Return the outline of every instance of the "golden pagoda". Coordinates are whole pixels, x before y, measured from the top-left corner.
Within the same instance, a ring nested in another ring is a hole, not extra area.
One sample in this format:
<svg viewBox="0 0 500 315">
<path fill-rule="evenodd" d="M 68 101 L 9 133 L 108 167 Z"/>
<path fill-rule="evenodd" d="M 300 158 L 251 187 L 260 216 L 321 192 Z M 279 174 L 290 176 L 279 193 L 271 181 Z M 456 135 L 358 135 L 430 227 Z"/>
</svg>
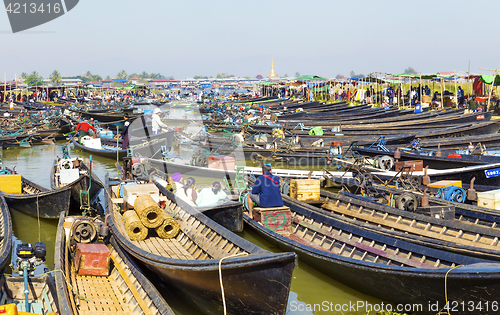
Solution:
<svg viewBox="0 0 500 315">
<path fill-rule="evenodd" d="M 269 78 L 279 78 L 278 74 L 277 76 L 274 69 L 274 61 L 272 60 L 271 72 L 270 73 Z"/>
</svg>

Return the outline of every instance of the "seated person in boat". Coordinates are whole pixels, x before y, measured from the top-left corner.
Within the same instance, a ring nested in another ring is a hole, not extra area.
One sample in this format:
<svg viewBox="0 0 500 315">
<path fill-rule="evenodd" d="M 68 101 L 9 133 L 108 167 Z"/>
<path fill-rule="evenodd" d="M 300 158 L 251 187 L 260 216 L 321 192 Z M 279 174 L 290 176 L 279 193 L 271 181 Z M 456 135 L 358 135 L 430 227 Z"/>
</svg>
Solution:
<svg viewBox="0 0 500 315">
<path fill-rule="evenodd" d="M 275 207 L 280 207 L 284 205 L 281 195 L 280 189 L 279 178 L 276 176 L 271 174 L 272 169 L 270 165 L 264 165 L 262 168 L 262 175 L 257 178 L 251 192 L 248 196 L 249 217 L 253 217 L 253 202 L 255 202 L 257 206 L 266 208 Z"/>
<path fill-rule="evenodd" d="M 221 185 L 220 182 L 216 181 L 214 182 L 213 182 L 211 187 L 206 188 L 202 189 L 197 198 L 196 202 L 197 206 L 202 207 L 211 206 L 216 204 L 220 201 L 226 199 L 227 199 L 227 194 L 221 189 Z"/>
<path fill-rule="evenodd" d="M 188 203 L 188 204 L 192 206 L 196 206 L 197 196 L 198 198 L 197 193 L 194 187 L 195 183 L 195 179 L 191 177 L 190 176 L 184 184 L 183 184 L 179 182 L 176 183 L 176 197 L 177 197 Z"/>
<path fill-rule="evenodd" d="M 438 106 L 436 107 L 441 108 L 441 103 L 438 99 L 438 92 L 436 92 L 438 91 L 434 92 L 432 100 L 432 104 Z"/>
<path fill-rule="evenodd" d="M 94 135 L 97 134 L 95 128 L 90 124 L 87 121 L 83 120 L 85 121 L 81 121 L 76 127 L 76 129 L 75 129 L 78 134 L 79 137 L 87 136 L 90 135 L 89 130 L 92 129 L 94 133 Z"/>
</svg>

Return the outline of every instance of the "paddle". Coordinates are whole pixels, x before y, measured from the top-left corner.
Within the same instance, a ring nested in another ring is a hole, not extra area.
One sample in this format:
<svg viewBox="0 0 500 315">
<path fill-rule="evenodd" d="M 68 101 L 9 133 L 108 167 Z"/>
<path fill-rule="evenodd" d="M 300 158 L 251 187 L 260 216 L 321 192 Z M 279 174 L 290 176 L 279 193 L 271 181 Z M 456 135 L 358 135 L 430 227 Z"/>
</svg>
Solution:
<svg viewBox="0 0 500 315">
<path fill-rule="evenodd" d="M 67 144 L 63 146 L 66 146 L 70 144 L 71 142 L 71 141 L 77 133 L 76 130 L 71 136 Z M 71 133 L 72 132 L 68 133 L 71 134 Z"/>
<path fill-rule="evenodd" d="M 119 136 L 118 132 L 119 128 L 120 127 L 116 126 L 117 132 L 117 162 L 119 162 Z"/>
</svg>

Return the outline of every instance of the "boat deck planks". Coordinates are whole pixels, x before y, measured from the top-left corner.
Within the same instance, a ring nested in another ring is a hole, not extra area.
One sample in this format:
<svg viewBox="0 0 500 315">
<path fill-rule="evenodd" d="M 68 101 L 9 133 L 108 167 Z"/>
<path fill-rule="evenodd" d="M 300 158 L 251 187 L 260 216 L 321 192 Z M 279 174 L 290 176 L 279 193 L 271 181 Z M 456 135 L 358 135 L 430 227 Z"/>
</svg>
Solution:
<svg viewBox="0 0 500 315">
<path fill-rule="evenodd" d="M 330 201 L 322 206 L 323 208 L 348 218 L 360 221 L 389 229 L 396 230 L 417 235 L 422 235 L 433 238 L 454 243 L 489 249 L 500 250 L 500 243 L 497 236 L 490 235 L 485 235 L 470 231 L 465 231 L 461 229 L 439 224 L 432 224 L 426 221 L 391 213 L 381 210 L 366 208 L 351 209 L 350 205 L 346 205 L 342 203 L 336 205 Z"/>
<path fill-rule="evenodd" d="M 180 245 L 177 239 L 162 239 L 158 237 L 150 237 L 143 241 L 131 241 L 135 244 L 145 250 L 154 254 L 166 257 L 174 258 L 179 259 L 194 259 L 186 250 L 185 248 Z"/>
<path fill-rule="evenodd" d="M 455 265 L 452 263 L 414 253 L 410 251 L 397 248 L 355 235 L 315 221 L 297 213 L 292 210 L 292 222 L 294 230 L 291 235 L 286 237 L 294 240 L 301 238 L 300 243 L 307 245 L 314 244 L 314 248 L 319 248 L 324 251 L 328 251 L 342 256 L 366 261 L 399 266 L 410 266 L 418 268 L 449 268 Z"/>
<path fill-rule="evenodd" d="M 113 286 L 107 277 L 89 276 L 83 276 L 77 275 L 76 278 L 78 292 L 91 301 L 80 300 L 79 314 L 92 315 L 112 313 L 115 314 L 121 314 L 125 315 L 130 313 L 129 309 L 124 309 L 118 300 Z"/>
</svg>

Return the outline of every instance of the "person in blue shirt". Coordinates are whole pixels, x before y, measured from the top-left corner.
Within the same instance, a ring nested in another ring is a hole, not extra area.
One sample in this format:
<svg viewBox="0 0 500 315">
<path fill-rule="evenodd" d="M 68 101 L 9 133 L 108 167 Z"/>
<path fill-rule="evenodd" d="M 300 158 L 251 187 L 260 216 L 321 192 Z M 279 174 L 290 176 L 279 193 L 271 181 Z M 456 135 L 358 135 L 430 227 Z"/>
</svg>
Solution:
<svg viewBox="0 0 500 315">
<path fill-rule="evenodd" d="M 271 174 L 271 170 L 272 170 L 270 165 L 264 165 L 262 168 L 262 175 L 257 178 L 251 192 L 248 197 L 249 216 L 253 218 L 253 201 L 258 206 L 265 208 L 276 207 L 280 207 L 284 205 L 281 195 L 280 189 L 279 178 L 276 176 Z"/>
<path fill-rule="evenodd" d="M 461 88 L 461 86 L 459 86 L 456 94 L 457 100 L 458 109 L 459 108 L 464 108 L 464 92 Z"/>
</svg>

